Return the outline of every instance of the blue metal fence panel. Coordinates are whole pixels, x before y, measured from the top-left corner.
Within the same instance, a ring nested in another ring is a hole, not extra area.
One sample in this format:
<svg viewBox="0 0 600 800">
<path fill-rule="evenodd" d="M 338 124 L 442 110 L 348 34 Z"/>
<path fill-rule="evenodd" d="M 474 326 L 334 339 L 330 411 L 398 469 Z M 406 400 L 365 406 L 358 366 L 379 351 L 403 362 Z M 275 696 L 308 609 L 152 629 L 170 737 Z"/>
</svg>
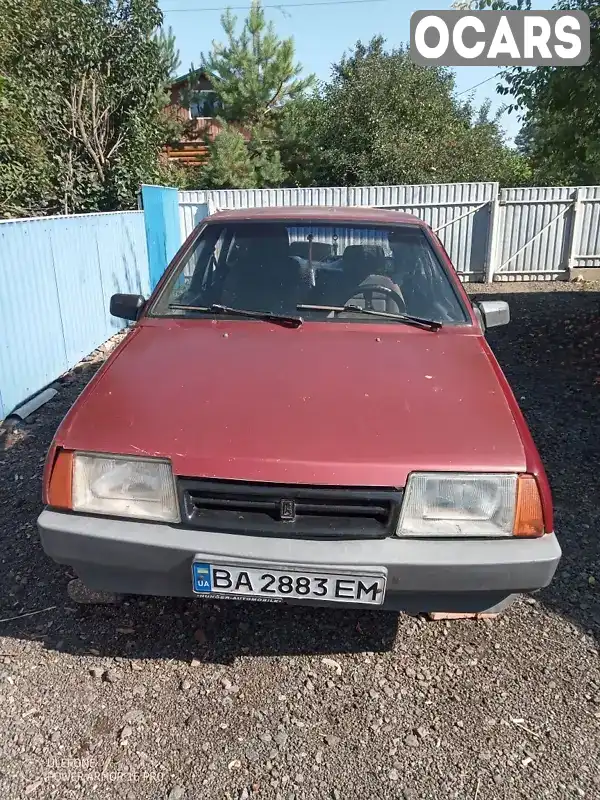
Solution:
<svg viewBox="0 0 600 800">
<path fill-rule="evenodd" d="M 145 216 L 151 288 L 154 289 L 171 260 L 178 250 L 180 245 L 179 198 L 178 190 L 174 188 L 150 185 L 141 186 L 142 203 Z"/>
<path fill-rule="evenodd" d="M 142 212 L 113 213 L 41 218 L 0 222 L 0 420 L 19 404 L 51 382 L 123 327 L 123 321 L 110 315 L 108 307 L 110 295 L 116 292 L 133 292 L 148 295 L 150 286 L 144 219 Z"/>
</svg>

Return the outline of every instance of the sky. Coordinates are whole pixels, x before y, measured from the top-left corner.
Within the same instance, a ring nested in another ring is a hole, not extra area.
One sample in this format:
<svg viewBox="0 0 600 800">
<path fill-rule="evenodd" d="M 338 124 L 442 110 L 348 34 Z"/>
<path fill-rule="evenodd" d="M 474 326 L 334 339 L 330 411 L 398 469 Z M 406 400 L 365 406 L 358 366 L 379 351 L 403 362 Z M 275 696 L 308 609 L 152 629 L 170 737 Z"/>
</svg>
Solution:
<svg viewBox="0 0 600 800">
<path fill-rule="evenodd" d="M 331 65 L 339 60 L 344 52 L 351 49 L 359 39 L 366 43 L 375 35 L 383 35 L 390 48 L 409 42 L 410 15 L 417 10 L 449 10 L 452 0 L 363 0 L 359 2 L 335 5 L 307 5 L 319 0 L 281 0 L 285 5 L 280 8 L 265 8 L 276 4 L 278 0 L 263 0 L 267 18 L 273 21 L 277 32 L 282 37 L 293 36 L 298 60 L 308 73 L 315 73 L 320 80 L 329 78 Z M 201 52 L 208 52 L 214 39 L 223 41 L 220 17 L 227 4 L 226 0 L 160 0 L 165 27 L 171 27 L 176 38 L 181 60 L 180 72 L 185 73 L 191 63 L 198 64 Z M 457 91 L 464 92 L 463 98 L 472 97 L 476 107 L 489 98 L 494 111 L 506 104 L 506 98 L 496 93 L 497 79 L 491 78 L 498 71 L 498 67 L 455 67 Z M 504 112 L 501 122 L 510 142 L 518 132 L 520 126 L 517 115 Z M 241 24 L 251 0 L 230 0 L 229 5 L 243 7 L 235 11 Z M 538 10 L 551 8 L 554 0 L 533 0 L 532 9 Z M 482 85 L 469 91 L 473 86 L 485 81 Z"/>
</svg>

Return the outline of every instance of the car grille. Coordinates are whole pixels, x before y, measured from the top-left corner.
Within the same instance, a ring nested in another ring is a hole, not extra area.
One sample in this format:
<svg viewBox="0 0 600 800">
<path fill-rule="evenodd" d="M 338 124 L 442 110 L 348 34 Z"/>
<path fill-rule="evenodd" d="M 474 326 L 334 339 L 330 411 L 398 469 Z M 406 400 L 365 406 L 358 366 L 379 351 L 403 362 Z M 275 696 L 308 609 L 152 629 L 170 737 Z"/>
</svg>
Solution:
<svg viewBox="0 0 600 800">
<path fill-rule="evenodd" d="M 182 525 L 212 531 L 291 538 L 383 538 L 394 532 L 397 524 L 403 493 L 401 489 L 386 488 L 380 489 L 348 487 L 327 487 L 269 484 L 191 479 L 178 480 Z"/>
</svg>

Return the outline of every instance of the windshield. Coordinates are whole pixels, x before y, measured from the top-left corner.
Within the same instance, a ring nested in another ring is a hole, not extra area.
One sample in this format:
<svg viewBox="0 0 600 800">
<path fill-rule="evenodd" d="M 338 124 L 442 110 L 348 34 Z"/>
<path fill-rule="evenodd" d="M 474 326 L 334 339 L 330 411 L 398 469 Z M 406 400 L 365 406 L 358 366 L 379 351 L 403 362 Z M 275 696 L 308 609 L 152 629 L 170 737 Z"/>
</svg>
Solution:
<svg viewBox="0 0 600 800">
<path fill-rule="evenodd" d="M 468 318 L 460 300 L 424 232 L 417 226 L 405 225 L 373 227 L 265 221 L 261 222 L 209 223 L 199 237 L 191 250 L 171 276 L 150 312 L 159 316 L 216 316 L 210 307 L 216 304 L 234 309 L 284 315 L 298 315 L 298 306 L 354 307 L 340 313 L 325 308 L 301 309 L 304 320 L 356 321 L 393 324 L 393 320 L 359 313 L 361 309 L 416 316 L 449 324 L 464 324 Z"/>
</svg>

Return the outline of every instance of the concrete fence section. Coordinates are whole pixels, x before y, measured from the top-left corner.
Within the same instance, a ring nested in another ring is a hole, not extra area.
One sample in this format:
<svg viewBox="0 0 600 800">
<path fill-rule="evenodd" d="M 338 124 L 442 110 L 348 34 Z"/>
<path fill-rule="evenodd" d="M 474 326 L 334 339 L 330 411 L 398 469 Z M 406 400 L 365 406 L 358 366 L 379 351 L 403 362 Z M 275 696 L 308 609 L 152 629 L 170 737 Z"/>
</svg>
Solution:
<svg viewBox="0 0 600 800">
<path fill-rule="evenodd" d="M 0 222 L 0 420 L 28 398 L 38 392 L 125 326 L 122 320 L 112 317 L 109 312 L 110 295 L 118 292 L 148 294 L 150 287 L 144 218 L 142 212 L 121 212 L 8 221 Z"/>
</svg>

